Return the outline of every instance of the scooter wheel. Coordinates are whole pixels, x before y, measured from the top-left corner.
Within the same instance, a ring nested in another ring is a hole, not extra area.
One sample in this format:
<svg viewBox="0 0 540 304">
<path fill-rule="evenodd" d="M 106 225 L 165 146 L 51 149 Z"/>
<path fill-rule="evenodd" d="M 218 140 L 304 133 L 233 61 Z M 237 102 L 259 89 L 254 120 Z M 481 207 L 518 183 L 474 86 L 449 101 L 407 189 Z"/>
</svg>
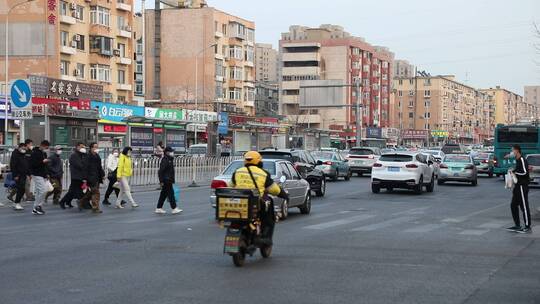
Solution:
<svg viewBox="0 0 540 304">
<path fill-rule="evenodd" d="M 269 258 L 272 252 L 272 246 L 264 246 L 260 248 L 260 252 L 263 258 Z"/>
<path fill-rule="evenodd" d="M 237 253 L 232 255 L 233 262 L 236 267 L 241 267 L 244 265 L 245 261 L 245 253 L 241 252 Z"/>
</svg>

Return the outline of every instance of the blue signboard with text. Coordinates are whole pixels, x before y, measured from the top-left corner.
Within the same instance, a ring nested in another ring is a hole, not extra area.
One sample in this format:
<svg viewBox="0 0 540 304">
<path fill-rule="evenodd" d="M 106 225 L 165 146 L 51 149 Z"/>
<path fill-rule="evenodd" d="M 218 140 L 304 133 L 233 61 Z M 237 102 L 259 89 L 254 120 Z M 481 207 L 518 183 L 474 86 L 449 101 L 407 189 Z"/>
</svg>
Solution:
<svg viewBox="0 0 540 304">
<path fill-rule="evenodd" d="M 382 129 L 377 127 L 367 127 L 366 132 L 366 137 L 369 138 L 382 138 Z"/>
<path fill-rule="evenodd" d="M 219 124 L 218 125 L 218 134 L 223 135 L 227 134 L 228 132 L 229 119 L 228 114 L 227 112 L 220 112 L 218 115 Z"/>
<path fill-rule="evenodd" d="M 107 103 L 95 101 L 91 101 L 91 108 L 97 108 L 99 113 L 100 120 L 108 122 L 122 122 L 124 118 L 132 116 L 140 116 L 145 117 L 145 112 L 144 107 L 135 106 L 118 104 Z"/>
</svg>

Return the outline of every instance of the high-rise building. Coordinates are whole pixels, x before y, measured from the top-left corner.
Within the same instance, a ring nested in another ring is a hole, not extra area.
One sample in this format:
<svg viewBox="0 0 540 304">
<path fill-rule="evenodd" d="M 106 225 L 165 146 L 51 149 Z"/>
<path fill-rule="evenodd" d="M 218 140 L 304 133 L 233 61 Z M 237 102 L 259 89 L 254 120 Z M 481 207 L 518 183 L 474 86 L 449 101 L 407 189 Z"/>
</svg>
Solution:
<svg viewBox="0 0 540 304">
<path fill-rule="evenodd" d="M 134 83 L 134 100 L 140 105 L 144 106 L 144 99 L 145 101 L 144 92 L 144 80 L 145 76 L 144 65 L 144 40 L 143 36 L 144 32 L 143 27 L 143 18 L 141 13 L 137 13 L 134 17 L 134 27 L 135 31 L 134 40 L 134 52 L 133 56 L 134 64 L 134 71 L 133 75 Z"/>
<path fill-rule="evenodd" d="M 203 5 L 190 5 L 185 8 L 171 8 L 159 10 L 146 10 L 145 15 L 145 62 L 145 99 L 155 101 L 154 106 L 175 107 L 204 110 L 233 112 L 254 115 L 255 109 L 255 23 Z"/>
<path fill-rule="evenodd" d="M 289 32 L 283 33 L 280 42 L 280 110 L 282 115 L 287 115 L 291 122 L 306 127 L 338 130 L 355 129 L 356 123 L 355 108 L 350 106 L 356 104 L 357 96 L 356 82 L 361 84 L 362 126 L 388 127 L 390 123 L 389 95 L 390 93 L 392 64 L 394 55 L 387 48 L 374 46 L 367 43 L 361 38 L 352 36 L 340 26 L 332 25 L 322 25 L 316 29 L 302 26 L 290 26 Z M 317 86 L 326 87 L 330 89 L 342 86 L 342 91 L 332 98 L 341 100 L 328 100 L 328 105 L 340 104 L 342 107 L 328 107 L 324 104 L 317 108 L 300 107 L 302 86 L 308 84 Z"/>
<path fill-rule="evenodd" d="M 393 77 L 402 78 L 411 78 L 415 76 L 415 73 L 416 67 L 408 62 L 407 60 L 402 60 L 396 59 L 398 60 L 394 60 L 393 71 Z"/>
<path fill-rule="evenodd" d="M 255 57 L 256 79 L 259 82 L 264 82 L 277 83 L 278 77 L 278 51 L 274 49 L 271 44 L 267 44 L 257 43 L 255 47 Z"/>
<path fill-rule="evenodd" d="M 494 101 L 490 95 L 457 81 L 453 75 L 439 75 L 437 76 L 420 76 L 394 79 L 394 87 L 396 91 L 395 104 L 397 108 L 397 122 L 396 127 L 405 131 L 404 143 L 414 144 L 422 144 L 431 138 L 435 141 L 441 143 L 449 140 L 464 143 L 482 142 L 483 140 L 493 136 L 493 132 L 495 125 Z M 421 137 L 416 137 L 419 133 Z"/>
<path fill-rule="evenodd" d="M 522 121 L 529 121 L 537 118 L 536 109 L 532 104 L 524 104 L 523 97 L 506 89 L 496 86 L 495 88 L 483 89 L 479 90 L 491 96 L 494 102 L 495 120 L 495 124 L 513 124 Z"/>
<path fill-rule="evenodd" d="M 31 74 L 72 81 L 76 81 L 103 85 L 104 91 L 103 100 L 107 102 L 130 103 L 133 98 L 133 38 L 133 13 L 133 0 L 62 0 L 60 1 L 35 1 L 19 6 L 9 14 L 9 79 L 24 78 Z M 19 1 L 7 0 L 8 7 L 15 5 Z M 0 32 L 1 40 L 4 41 L 4 28 Z M 1 79 L 5 78 L 3 68 L 0 72 Z M 5 16 L 0 16 L 2 26 Z M 3 55 L 5 50 L 3 45 L 0 52 Z M 3 66 L 4 55 L 0 60 Z"/>
<path fill-rule="evenodd" d="M 533 104 L 537 106 L 535 107 L 540 107 L 540 85 L 535 85 L 537 86 L 525 86 L 524 89 L 524 102 L 528 104 Z"/>
</svg>

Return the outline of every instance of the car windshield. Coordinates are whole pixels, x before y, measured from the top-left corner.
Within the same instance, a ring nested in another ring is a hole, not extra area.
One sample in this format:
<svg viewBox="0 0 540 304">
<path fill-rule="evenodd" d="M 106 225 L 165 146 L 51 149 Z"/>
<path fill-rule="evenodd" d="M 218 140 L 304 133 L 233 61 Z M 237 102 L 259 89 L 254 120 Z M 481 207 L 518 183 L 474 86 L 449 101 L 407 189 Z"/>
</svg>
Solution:
<svg viewBox="0 0 540 304">
<path fill-rule="evenodd" d="M 413 158 L 412 155 L 394 154 L 385 154 L 387 155 L 383 155 L 380 157 L 380 161 L 395 162 L 408 162 L 412 161 Z"/>
<path fill-rule="evenodd" d="M 314 158 L 319 160 L 326 159 L 332 159 L 334 154 L 335 153 L 330 152 L 320 151 L 315 151 L 311 153 Z"/>
<path fill-rule="evenodd" d="M 433 155 L 434 156 L 438 156 L 440 152 L 441 151 L 424 151 L 424 153 Z"/>
<path fill-rule="evenodd" d="M 370 149 L 351 149 L 349 153 L 349 154 L 354 155 L 370 155 L 374 154 L 372 150 Z"/>
<path fill-rule="evenodd" d="M 527 161 L 529 165 L 534 166 L 540 166 L 540 155 L 531 155 L 527 157 Z"/>
<path fill-rule="evenodd" d="M 292 157 L 291 153 L 281 152 L 266 152 L 262 151 L 260 153 L 263 158 L 270 159 L 280 159 L 285 160 L 292 161 Z"/>
<path fill-rule="evenodd" d="M 470 157 L 466 155 L 449 155 L 445 157 L 445 162 L 449 162 L 464 163 L 469 163 L 470 161 Z"/>
<path fill-rule="evenodd" d="M 222 174 L 223 175 L 232 175 L 237 169 L 242 167 L 243 165 L 243 161 L 234 161 L 228 166 Z M 263 161 L 263 169 L 267 171 L 272 175 L 276 174 L 275 166 L 275 162 L 269 161 Z"/>
</svg>

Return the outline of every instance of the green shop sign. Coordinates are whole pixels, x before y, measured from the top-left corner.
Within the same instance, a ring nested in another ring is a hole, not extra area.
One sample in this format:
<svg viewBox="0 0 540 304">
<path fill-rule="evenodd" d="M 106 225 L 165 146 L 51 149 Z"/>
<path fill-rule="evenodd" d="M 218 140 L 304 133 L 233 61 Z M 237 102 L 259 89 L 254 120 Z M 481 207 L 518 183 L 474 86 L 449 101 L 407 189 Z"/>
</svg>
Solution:
<svg viewBox="0 0 540 304">
<path fill-rule="evenodd" d="M 433 130 L 432 129 L 431 134 L 434 137 L 445 138 L 449 136 L 449 132 L 444 130 Z"/>
<path fill-rule="evenodd" d="M 150 118 L 164 119 L 173 120 L 184 120 L 184 110 L 168 109 L 154 108 L 146 107 L 145 110 L 145 117 Z"/>
</svg>

